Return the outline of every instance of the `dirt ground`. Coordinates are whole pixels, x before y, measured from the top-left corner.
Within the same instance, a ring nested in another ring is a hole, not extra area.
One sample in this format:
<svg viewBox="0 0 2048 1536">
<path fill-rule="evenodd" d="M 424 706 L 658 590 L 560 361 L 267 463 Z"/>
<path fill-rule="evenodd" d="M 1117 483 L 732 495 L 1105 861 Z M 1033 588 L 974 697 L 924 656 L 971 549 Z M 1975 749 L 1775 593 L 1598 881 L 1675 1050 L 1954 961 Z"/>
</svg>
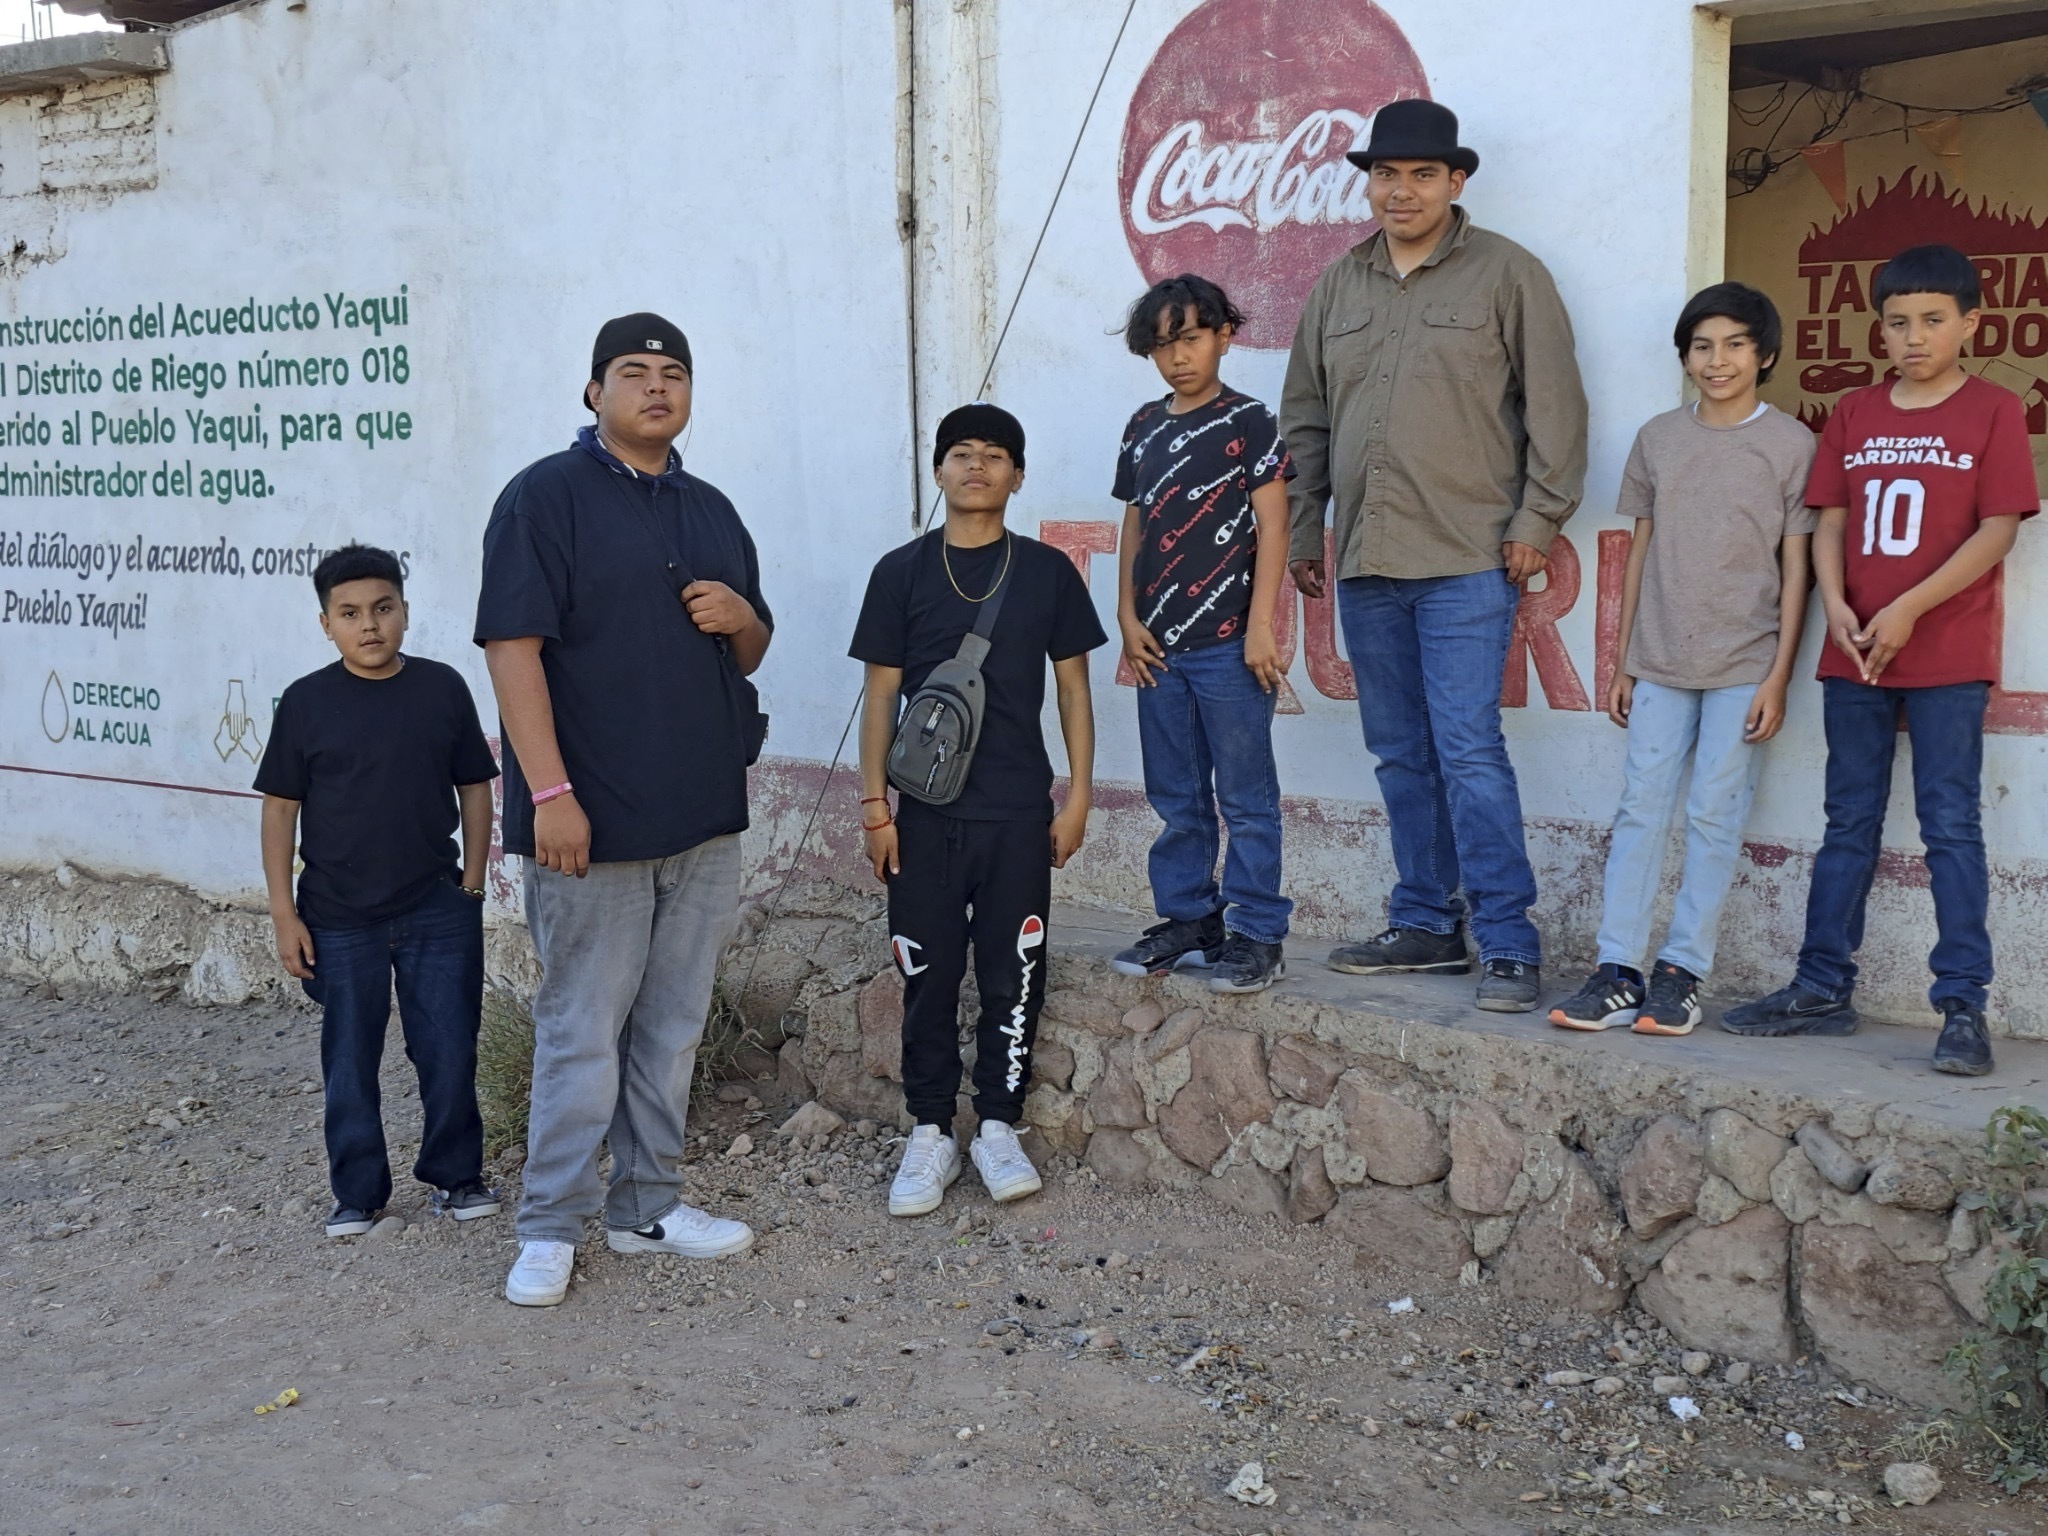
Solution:
<svg viewBox="0 0 2048 1536">
<path fill-rule="evenodd" d="M 894 1222 L 881 1203 L 897 1149 L 866 1123 L 795 1145 L 773 1134 L 788 1109 L 737 1083 L 700 1103 L 687 1196 L 757 1225 L 753 1253 L 711 1265 L 623 1258 L 588 1243 L 565 1306 L 514 1310 L 499 1295 L 513 1249 L 511 1213 L 463 1225 L 426 1216 L 423 1190 L 401 1179 L 402 1232 L 328 1241 L 314 1020 L 279 1010 L 200 1011 L 133 998 L 69 1000 L 11 989 L 0 1008 L 0 1530 L 28 1533 L 330 1532 L 901 1533 L 1115 1532 L 1320 1533 L 1749 1532 L 1771 1522 L 1912 1532 L 2048 1532 L 2048 1504 L 2000 1496 L 1953 1450 L 1937 1456 L 1948 1489 L 1927 1509 L 1891 1508 L 1877 1481 L 1916 1423 L 1894 1405 L 1860 1402 L 1809 1367 L 1765 1367 L 1729 1386 L 1721 1359 L 1687 1388 L 1703 1417 L 1681 1424 L 1651 1380 L 1680 1370 L 1678 1348 L 1640 1315 L 1598 1322 L 1511 1308 L 1486 1288 L 1418 1291 L 1321 1232 L 1249 1220 L 1193 1194 L 1118 1192 L 1055 1160 L 1043 1195 L 999 1209 L 967 1174 L 934 1217 Z M 397 1049 L 385 1088 L 397 1168 L 407 1168 L 418 1108 Z M 1246 1463 L 1259 1462 L 1272 1503 L 1240 1503 L 1226 1487 Z M 1542 1380 L 1564 1370 L 1620 1380 L 1610 1395 Z M 296 1404 L 257 1414 L 288 1387 Z"/>
</svg>

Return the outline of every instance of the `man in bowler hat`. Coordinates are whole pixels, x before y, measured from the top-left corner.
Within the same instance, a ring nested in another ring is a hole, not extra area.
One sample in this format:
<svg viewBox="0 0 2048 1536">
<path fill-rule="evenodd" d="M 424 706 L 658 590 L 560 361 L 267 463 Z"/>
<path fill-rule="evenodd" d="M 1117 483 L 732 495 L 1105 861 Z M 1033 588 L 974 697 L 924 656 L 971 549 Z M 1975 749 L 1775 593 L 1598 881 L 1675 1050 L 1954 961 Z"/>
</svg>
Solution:
<svg viewBox="0 0 2048 1536">
<path fill-rule="evenodd" d="M 1495 1011 L 1529 1011 L 1539 999 L 1541 943 L 1527 912 L 1537 895 L 1524 840 L 1518 789 L 1500 724 L 1500 682 L 1523 583 L 1545 568 L 1549 546 L 1583 494 L 1587 414 L 1568 318 L 1546 267 L 1520 245 L 1475 225 L 1457 202 L 1479 156 L 1458 142 L 1457 116 L 1436 102 L 1405 99 L 1379 109 L 1367 144 L 1347 157 L 1365 173 L 1378 231 L 1325 269 L 1305 305 L 1293 343 L 1281 405 L 1281 430 L 1295 460 L 1290 567 L 1300 591 L 1319 599 L 1334 584 L 1367 746 L 1375 756 L 1396 871 L 1384 932 L 1331 952 L 1337 971 L 1468 973 L 1467 921 L 1482 962 L 1477 1005 Z"/>
</svg>

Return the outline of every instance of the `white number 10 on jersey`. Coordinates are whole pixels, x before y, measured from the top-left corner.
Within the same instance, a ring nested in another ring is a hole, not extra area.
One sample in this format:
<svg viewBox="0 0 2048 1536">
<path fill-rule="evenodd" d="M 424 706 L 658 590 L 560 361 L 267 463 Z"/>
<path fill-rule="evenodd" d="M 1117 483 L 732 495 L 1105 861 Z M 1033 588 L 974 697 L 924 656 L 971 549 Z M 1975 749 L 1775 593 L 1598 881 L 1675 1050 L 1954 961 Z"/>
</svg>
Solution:
<svg viewBox="0 0 2048 1536">
<path fill-rule="evenodd" d="M 1866 483 L 1862 552 L 1866 556 L 1879 552 L 1888 556 L 1905 556 L 1915 552 L 1920 541 L 1925 497 L 1923 482 L 1913 479 L 1901 479 L 1883 483 L 1873 479 Z"/>
</svg>

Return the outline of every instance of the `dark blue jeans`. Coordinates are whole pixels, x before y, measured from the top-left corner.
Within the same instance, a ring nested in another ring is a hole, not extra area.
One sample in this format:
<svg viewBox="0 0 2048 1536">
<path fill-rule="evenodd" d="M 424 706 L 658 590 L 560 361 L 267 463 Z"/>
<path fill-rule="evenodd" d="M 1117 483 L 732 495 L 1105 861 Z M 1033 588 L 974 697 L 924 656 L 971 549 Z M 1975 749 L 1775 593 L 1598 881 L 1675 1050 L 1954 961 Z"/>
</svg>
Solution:
<svg viewBox="0 0 2048 1536">
<path fill-rule="evenodd" d="M 483 961 L 481 904 L 450 882 L 438 885 L 414 907 L 394 919 L 361 927 L 312 930 L 315 978 L 304 989 L 323 1009 L 321 1050 L 325 1097 L 325 1137 L 332 1189 L 338 1204 L 374 1212 L 388 1204 L 393 1184 L 382 1123 L 378 1081 L 395 978 L 405 1050 L 418 1072 L 424 1127 L 414 1177 L 437 1188 L 452 1188 L 481 1177 L 482 1131 L 475 1091 L 476 1045 L 480 1025 Z"/>
<path fill-rule="evenodd" d="M 1481 958 L 1540 963 L 1540 939 L 1527 911 L 1536 902 L 1535 878 L 1526 852 L 1517 780 L 1507 752 L 1500 717 L 1501 680 L 1520 592 L 1498 569 L 1442 578 L 1351 577 L 1337 582 L 1338 609 L 1357 688 L 1365 744 L 1378 760 L 1377 777 L 1387 815 L 1397 881 L 1387 905 L 1390 923 L 1447 935 L 1468 913 Z"/>
<path fill-rule="evenodd" d="M 1978 1010 L 1986 1006 L 1994 962 L 1988 930 L 1988 870 L 1980 817 L 1983 724 L 1989 686 L 1980 681 L 1935 687 L 1889 688 L 1829 677 L 1824 686 L 1824 720 L 1828 752 L 1825 777 L 1826 833 L 1815 861 L 1796 979 L 1802 986 L 1844 1002 L 1851 996 L 1858 970 L 1852 958 L 1863 940 L 1866 903 L 1879 861 L 1901 709 L 1911 744 L 1916 808 L 1933 897 L 1938 939 L 1928 959 L 1934 978 L 1929 1001 L 1956 999 Z"/>
<path fill-rule="evenodd" d="M 1138 689 L 1138 719 L 1147 800 L 1165 824 L 1150 851 L 1149 872 L 1155 908 L 1162 918 L 1195 922 L 1227 908 L 1228 928 L 1261 943 L 1279 943 L 1286 937 L 1293 903 L 1280 895 L 1282 848 L 1280 797 L 1271 736 L 1275 697 L 1263 691 L 1245 662 L 1241 639 L 1172 654 L 1155 687 Z M 1218 887 L 1219 809 L 1230 838 Z"/>
</svg>

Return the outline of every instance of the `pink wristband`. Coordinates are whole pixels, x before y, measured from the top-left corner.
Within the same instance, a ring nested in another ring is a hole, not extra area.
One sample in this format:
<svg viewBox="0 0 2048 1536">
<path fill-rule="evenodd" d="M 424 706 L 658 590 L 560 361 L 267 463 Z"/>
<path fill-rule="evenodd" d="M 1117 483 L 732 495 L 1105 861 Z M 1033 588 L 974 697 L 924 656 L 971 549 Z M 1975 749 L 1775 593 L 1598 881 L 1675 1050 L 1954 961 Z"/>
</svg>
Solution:
<svg viewBox="0 0 2048 1536">
<path fill-rule="evenodd" d="M 557 785 L 532 793 L 531 802 L 536 807 L 573 791 L 572 783 L 565 781 Z"/>
</svg>

